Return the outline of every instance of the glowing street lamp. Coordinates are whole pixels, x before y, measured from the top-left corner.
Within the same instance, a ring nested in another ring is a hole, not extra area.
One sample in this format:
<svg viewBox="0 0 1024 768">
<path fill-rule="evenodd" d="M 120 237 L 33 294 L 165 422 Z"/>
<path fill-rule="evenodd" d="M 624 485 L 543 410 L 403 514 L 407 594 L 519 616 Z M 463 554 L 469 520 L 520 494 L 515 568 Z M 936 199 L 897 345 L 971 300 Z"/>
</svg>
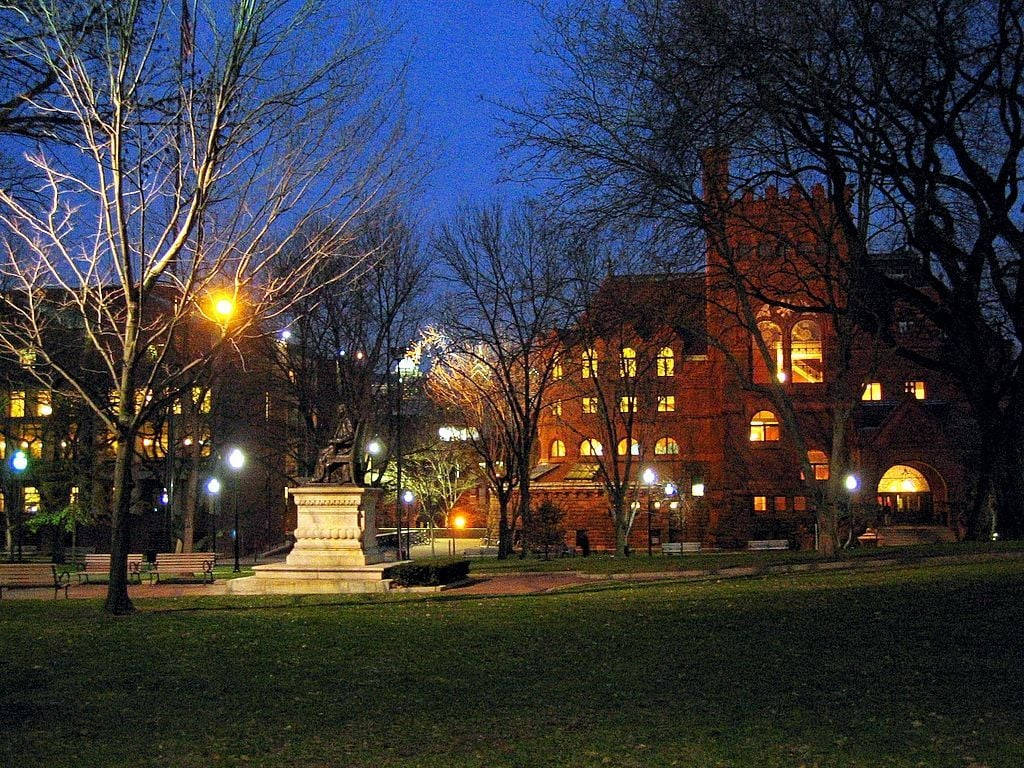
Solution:
<svg viewBox="0 0 1024 768">
<path fill-rule="evenodd" d="M 647 486 L 647 515 L 648 519 L 647 532 L 647 543 L 648 557 L 652 556 L 652 523 L 654 511 L 653 488 L 657 482 L 657 476 L 655 472 L 652 468 L 648 467 L 643 472 L 642 477 L 644 485 Z"/>
<path fill-rule="evenodd" d="M 237 447 L 228 452 L 227 464 L 233 471 L 233 521 L 234 525 L 232 534 L 234 543 L 233 549 L 234 561 L 233 572 L 240 572 L 240 547 L 239 524 L 239 489 L 238 474 L 244 466 L 246 461 L 245 454 Z"/>
<path fill-rule="evenodd" d="M 230 297 L 226 296 L 222 296 L 214 300 L 213 310 L 216 316 L 224 323 L 231 318 L 235 310 L 235 301 Z"/>
<path fill-rule="evenodd" d="M 18 479 L 18 498 L 17 553 L 17 561 L 21 563 L 23 555 L 23 536 L 25 504 L 25 499 L 23 475 L 29 464 L 27 454 L 22 450 L 17 450 L 12 456 L 9 463 L 14 474 Z"/>
<path fill-rule="evenodd" d="M 857 490 L 859 486 L 859 481 L 856 475 L 850 473 L 845 476 L 844 481 L 844 487 L 851 493 Z"/>
<path fill-rule="evenodd" d="M 216 551 L 217 521 L 219 517 L 220 495 L 222 484 L 218 477 L 211 477 L 206 484 L 207 493 L 212 497 L 210 508 L 211 552 L 216 556 Z"/>
</svg>

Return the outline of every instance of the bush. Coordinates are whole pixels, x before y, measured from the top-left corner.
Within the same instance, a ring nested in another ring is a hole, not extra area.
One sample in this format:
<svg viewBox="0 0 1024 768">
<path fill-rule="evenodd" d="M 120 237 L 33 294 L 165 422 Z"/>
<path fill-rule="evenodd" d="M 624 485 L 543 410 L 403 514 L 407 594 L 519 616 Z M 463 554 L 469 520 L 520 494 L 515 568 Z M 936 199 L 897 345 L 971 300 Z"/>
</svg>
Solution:
<svg viewBox="0 0 1024 768">
<path fill-rule="evenodd" d="M 447 561 L 417 562 L 399 564 L 385 569 L 383 577 L 391 579 L 400 586 L 435 586 L 453 583 L 464 580 L 468 577 L 470 562 L 466 560 L 449 560 Z"/>
</svg>

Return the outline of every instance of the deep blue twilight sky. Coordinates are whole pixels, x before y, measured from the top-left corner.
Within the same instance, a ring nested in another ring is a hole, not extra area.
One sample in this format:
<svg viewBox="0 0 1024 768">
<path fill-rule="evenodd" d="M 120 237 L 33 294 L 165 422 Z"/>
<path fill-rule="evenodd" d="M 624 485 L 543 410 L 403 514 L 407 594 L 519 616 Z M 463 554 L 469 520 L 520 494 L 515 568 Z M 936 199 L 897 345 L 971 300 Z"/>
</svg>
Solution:
<svg viewBox="0 0 1024 768">
<path fill-rule="evenodd" d="M 385 0 L 383 7 L 402 28 L 394 50 L 397 57 L 409 57 L 408 95 L 414 117 L 437 155 L 435 169 L 428 182 L 425 197 L 425 224 L 430 226 L 446 219 L 462 202 L 485 202 L 497 196 L 510 201 L 522 197 L 525 188 L 504 184 L 498 186 L 502 140 L 496 135 L 499 109 L 491 102 L 519 102 L 523 93 L 538 91 L 530 72 L 539 62 L 532 50 L 541 24 L 536 11 L 524 0 Z"/>
</svg>

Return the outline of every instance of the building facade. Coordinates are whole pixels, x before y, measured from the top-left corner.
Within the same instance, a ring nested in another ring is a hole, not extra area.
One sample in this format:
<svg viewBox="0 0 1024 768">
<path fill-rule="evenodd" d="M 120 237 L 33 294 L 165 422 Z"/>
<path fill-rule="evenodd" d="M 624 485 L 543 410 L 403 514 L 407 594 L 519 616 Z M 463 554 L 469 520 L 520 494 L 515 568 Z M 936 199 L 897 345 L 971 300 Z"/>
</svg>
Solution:
<svg viewBox="0 0 1024 768">
<path fill-rule="evenodd" d="M 539 433 L 532 488 L 537 501 L 550 498 L 562 508 L 569 545 L 586 537 L 595 550 L 615 547 L 611 510 L 619 495 L 633 519 L 629 542 L 635 550 L 669 541 L 699 541 L 707 545 L 738 547 L 753 539 L 790 539 L 791 546 L 814 547 L 818 489 L 842 487 L 843 536 L 855 536 L 868 527 L 916 526 L 941 539 L 955 536 L 968 489 L 965 461 L 975 435 L 961 398 L 949 382 L 895 354 L 861 317 L 853 321 L 848 292 L 854 283 L 822 189 L 793 189 L 783 195 L 774 190 L 721 202 L 721 237 L 709 245 L 703 270 L 681 275 L 608 277 L 564 354 Z M 932 343 L 925 329 L 897 306 L 881 322 L 908 345 Z M 885 269 L 905 268 L 912 259 L 890 256 Z"/>
</svg>

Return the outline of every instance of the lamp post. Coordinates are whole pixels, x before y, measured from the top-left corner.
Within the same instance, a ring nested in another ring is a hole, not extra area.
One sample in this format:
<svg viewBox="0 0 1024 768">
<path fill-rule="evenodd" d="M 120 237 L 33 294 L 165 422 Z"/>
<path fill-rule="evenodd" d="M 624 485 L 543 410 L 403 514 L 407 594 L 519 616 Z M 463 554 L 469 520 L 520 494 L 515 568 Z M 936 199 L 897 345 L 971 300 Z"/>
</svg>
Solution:
<svg viewBox="0 0 1024 768">
<path fill-rule="evenodd" d="M 403 447 L 402 443 L 403 425 L 402 407 L 404 397 L 403 386 L 405 376 L 410 375 L 415 368 L 415 362 L 403 353 L 397 363 L 396 369 L 397 379 L 397 393 L 395 435 L 396 463 L 396 536 L 399 559 L 402 559 L 402 542 L 401 538 L 403 503 L 404 502 L 402 477 L 403 463 Z"/>
<path fill-rule="evenodd" d="M 207 491 L 211 498 L 210 510 L 211 550 L 215 558 L 217 549 L 216 551 L 217 522 L 219 515 L 220 494 L 221 488 L 221 481 L 216 477 L 211 477 L 206 484 Z"/>
<path fill-rule="evenodd" d="M 408 511 L 408 507 L 414 502 L 415 496 L 411 490 L 406 490 L 402 493 L 401 500 L 401 508 L 403 520 L 407 517 Z M 411 527 L 408 523 L 406 526 L 406 544 L 405 549 L 406 557 L 411 558 Z M 401 545 L 399 541 L 400 550 Z"/>
<path fill-rule="evenodd" d="M 18 519 L 17 532 L 17 561 L 21 563 L 23 556 L 24 503 L 25 499 L 23 478 L 23 474 L 29 465 L 27 455 L 23 450 L 18 450 L 13 455 L 10 461 L 10 466 L 18 482 L 16 487 Z"/>
<path fill-rule="evenodd" d="M 654 511 L 653 487 L 657 481 L 657 476 L 655 472 L 652 468 L 648 467 L 643 471 L 643 480 L 644 484 L 647 488 L 647 552 L 649 557 L 652 556 L 652 523 Z"/>
<path fill-rule="evenodd" d="M 239 505 L 238 501 L 239 493 L 239 485 L 238 476 L 245 464 L 246 456 L 238 447 L 231 449 L 227 457 L 228 466 L 233 470 L 233 534 L 233 552 L 234 558 L 233 571 L 237 573 L 240 569 Z"/>
</svg>

